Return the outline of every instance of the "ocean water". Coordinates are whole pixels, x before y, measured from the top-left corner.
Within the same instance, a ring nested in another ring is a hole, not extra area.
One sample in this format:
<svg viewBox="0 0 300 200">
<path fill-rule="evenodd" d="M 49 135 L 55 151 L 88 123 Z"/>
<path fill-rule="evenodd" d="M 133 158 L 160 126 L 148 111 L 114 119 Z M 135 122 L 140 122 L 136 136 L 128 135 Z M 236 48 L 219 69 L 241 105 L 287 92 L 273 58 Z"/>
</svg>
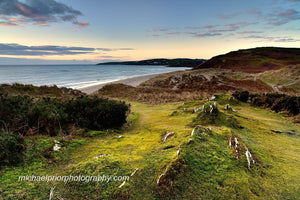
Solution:
<svg viewBox="0 0 300 200">
<path fill-rule="evenodd" d="M 0 84 L 5 83 L 11 84 L 12 83 L 16 83 L 31 84 L 39 86 L 42 85 L 56 85 L 60 87 L 68 87 L 76 89 L 84 88 L 85 87 L 119 80 L 136 76 L 155 74 L 177 71 L 185 70 L 190 68 L 176 68 L 161 66 L 148 66 L 126 65 L 35 65 L 31 66 L 27 65 L 0 65 Z"/>
</svg>

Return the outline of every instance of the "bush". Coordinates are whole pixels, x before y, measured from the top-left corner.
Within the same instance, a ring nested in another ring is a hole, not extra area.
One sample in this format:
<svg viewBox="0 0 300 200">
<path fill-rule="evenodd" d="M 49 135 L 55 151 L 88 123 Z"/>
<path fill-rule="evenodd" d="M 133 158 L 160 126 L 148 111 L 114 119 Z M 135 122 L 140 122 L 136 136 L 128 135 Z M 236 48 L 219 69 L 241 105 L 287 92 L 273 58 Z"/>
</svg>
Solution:
<svg viewBox="0 0 300 200">
<path fill-rule="evenodd" d="M 260 94 L 251 95 L 250 100 L 251 98 L 251 105 L 267 108 L 271 108 L 270 109 L 275 111 L 276 112 L 280 112 L 284 111 L 288 113 L 290 115 L 294 116 L 300 113 L 300 97 L 293 96 L 289 96 L 284 94 L 272 93 L 268 94 L 258 95 Z"/>
<path fill-rule="evenodd" d="M 241 91 L 243 92 L 236 91 L 236 92 L 231 95 L 233 96 L 238 100 L 243 102 L 247 102 L 249 98 L 249 92 L 247 91 Z"/>
<path fill-rule="evenodd" d="M 26 149 L 24 140 L 22 136 L 6 132 L 2 130 L 0 130 L 0 166 L 7 165 L 14 165 L 19 163 L 22 162 L 25 149 Z"/>
<path fill-rule="evenodd" d="M 119 102 L 109 100 L 107 99 L 103 99 L 95 97 L 91 99 L 87 97 L 82 96 L 76 100 L 72 100 L 68 101 L 65 105 L 65 111 L 69 117 L 70 122 L 78 125 L 83 128 L 93 129 L 94 130 L 98 130 L 110 128 L 116 128 L 122 126 L 126 121 L 126 113 L 129 107 L 123 102 L 117 103 Z"/>
<path fill-rule="evenodd" d="M 61 132 L 68 132 L 73 125 L 83 128 L 97 130 L 113 128 L 117 128 L 123 125 L 126 121 L 126 114 L 128 107 L 124 102 L 110 101 L 112 100 L 97 98 L 98 97 L 90 98 L 83 96 L 79 97 L 79 98 L 66 101 L 50 98 L 50 97 L 38 99 L 27 96 L 17 96 L 11 97 L 0 95 L 0 121 L 4 121 L 5 127 L 1 123 L 0 126 L 9 130 L 15 133 L 25 135 L 33 135 L 39 133 L 46 133 L 47 135 L 54 136 Z"/>
</svg>

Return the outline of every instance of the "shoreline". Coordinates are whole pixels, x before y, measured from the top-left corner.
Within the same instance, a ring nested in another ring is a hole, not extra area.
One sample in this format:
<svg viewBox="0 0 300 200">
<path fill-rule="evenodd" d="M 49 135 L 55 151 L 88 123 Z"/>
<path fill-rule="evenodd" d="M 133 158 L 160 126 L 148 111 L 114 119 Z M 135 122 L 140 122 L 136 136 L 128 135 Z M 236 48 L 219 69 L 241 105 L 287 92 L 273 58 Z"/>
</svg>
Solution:
<svg viewBox="0 0 300 200">
<path fill-rule="evenodd" d="M 96 85 L 84 87 L 76 90 L 79 90 L 90 95 L 102 88 L 102 87 L 106 85 L 120 83 L 128 85 L 135 87 L 146 81 L 159 75 L 162 75 L 160 74 L 150 74 L 152 75 L 147 75 L 137 76 L 129 78 L 123 79 L 117 81 L 113 81 Z"/>
</svg>

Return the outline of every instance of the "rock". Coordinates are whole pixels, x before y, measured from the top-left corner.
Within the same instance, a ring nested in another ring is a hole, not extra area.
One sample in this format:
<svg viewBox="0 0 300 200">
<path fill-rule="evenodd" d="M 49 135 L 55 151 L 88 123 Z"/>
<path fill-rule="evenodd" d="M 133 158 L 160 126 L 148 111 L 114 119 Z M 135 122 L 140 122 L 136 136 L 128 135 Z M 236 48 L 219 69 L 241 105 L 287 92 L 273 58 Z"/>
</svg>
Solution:
<svg viewBox="0 0 300 200">
<path fill-rule="evenodd" d="M 245 145 L 245 150 L 246 150 L 245 154 L 248 162 L 248 166 L 249 170 L 251 166 L 251 161 L 254 165 L 255 161 L 256 160 L 254 160 L 252 155 L 247 147 Z"/>
<path fill-rule="evenodd" d="M 183 111 L 185 112 L 189 112 L 190 110 L 190 108 L 184 108 Z"/>
<path fill-rule="evenodd" d="M 49 200 L 51 200 L 52 199 L 54 195 L 54 191 L 55 187 L 53 187 L 50 189 Z"/>
<path fill-rule="evenodd" d="M 239 157 L 239 151 L 238 146 L 239 148 L 239 143 L 237 139 L 237 137 L 235 137 L 235 147 L 236 159 L 240 158 Z"/>
<path fill-rule="evenodd" d="M 230 105 L 228 103 L 224 108 L 224 110 L 228 110 L 231 109 Z"/>
<path fill-rule="evenodd" d="M 232 108 L 228 103 L 223 109 L 226 110 L 236 112 L 238 112 Z"/>
<path fill-rule="evenodd" d="M 188 144 L 190 144 L 194 143 L 194 140 L 193 139 L 189 139 Z"/>
<path fill-rule="evenodd" d="M 208 100 L 212 101 L 216 99 L 216 96 L 212 95 L 212 97 Z"/>
<path fill-rule="evenodd" d="M 97 159 L 98 158 L 106 156 L 111 156 L 111 154 L 100 154 L 96 156 L 93 157 Z"/>
<path fill-rule="evenodd" d="M 210 114 L 217 113 L 218 113 L 217 105 L 216 102 L 212 102 L 214 103 L 210 104 Z"/>
<path fill-rule="evenodd" d="M 60 142 L 56 140 L 54 140 L 55 145 L 56 144 L 59 144 Z"/>
<path fill-rule="evenodd" d="M 53 147 L 53 151 L 59 151 L 57 150 L 61 149 L 61 145 L 56 143 L 55 144 Z"/>
<path fill-rule="evenodd" d="M 167 140 L 168 137 L 175 135 L 175 133 L 173 132 L 167 132 L 163 138 L 162 139 L 163 142 Z"/>
<path fill-rule="evenodd" d="M 236 149 L 239 145 L 239 143 L 236 136 L 235 139 L 235 147 Z"/>
<path fill-rule="evenodd" d="M 133 173 L 129 176 L 134 176 L 135 174 L 139 169 L 140 168 L 136 168 L 134 172 L 131 172 Z"/>
<path fill-rule="evenodd" d="M 191 136 L 195 135 L 194 134 L 195 128 L 194 128 L 191 133 Z"/>
<path fill-rule="evenodd" d="M 164 174 L 164 172 L 163 174 L 161 174 L 157 180 L 157 185 L 161 184 L 160 183 L 161 178 L 166 175 Z"/>
<path fill-rule="evenodd" d="M 126 181 L 125 181 L 118 187 L 121 188 L 125 185 Z"/>
<path fill-rule="evenodd" d="M 193 109 L 193 113 L 195 113 L 200 110 L 202 111 L 204 109 L 204 105 L 200 107 L 198 107 Z"/>
</svg>

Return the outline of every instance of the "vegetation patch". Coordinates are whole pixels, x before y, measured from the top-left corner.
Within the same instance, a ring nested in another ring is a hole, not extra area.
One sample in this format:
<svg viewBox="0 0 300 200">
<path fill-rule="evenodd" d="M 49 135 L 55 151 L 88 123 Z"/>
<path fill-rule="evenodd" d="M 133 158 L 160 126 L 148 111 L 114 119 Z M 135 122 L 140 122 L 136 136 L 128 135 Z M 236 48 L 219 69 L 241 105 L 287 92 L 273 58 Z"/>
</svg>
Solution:
<svg viewBox="0 0 300 200">
<path fill-rule="evenodd" d="M 46 134 L 51 136 L 55 136 L 59 134 L 63 134 L 67 135 L 72 133 L 76 126 L 89 129 L 98 130 L 112 128 L 117 128 L 123 125 L 126 121 L 126 113 L 129 107 L 123 102 L 119 102 L 106 99 L 96 98 L 98 97 L 91 98 L 84 96 L 79 97 L 75 99 L 64 101 L 55 98 L 45 97 L 39 99 L 28 96 L 8 96 L 0 95 L 0 113 L 1 127 L 17 134 L 25 135 Z"/>
<path fill-rule="evenodd" d="M 15 165 L 23 161 L 24 154 L 26 147 L 25 142 L 22 136 L 10 133 L 0 129 L 0 169 L 2 165 Z"/>
<path fill-rule="evenodd" d="M 193 125 L 201 124 L 202 125 L 210 125 L 210 124 L 218 126 L 225 126 L 235 128 L 241 128 L 237 120 L 234 116 L 233 114 L 229 114 L 225 113 L 219 109 L 216 102 L 208 102 L 204 104 L 204 108 L 197 116 L 194 120 L 192 124 Z"/>
</svg>

